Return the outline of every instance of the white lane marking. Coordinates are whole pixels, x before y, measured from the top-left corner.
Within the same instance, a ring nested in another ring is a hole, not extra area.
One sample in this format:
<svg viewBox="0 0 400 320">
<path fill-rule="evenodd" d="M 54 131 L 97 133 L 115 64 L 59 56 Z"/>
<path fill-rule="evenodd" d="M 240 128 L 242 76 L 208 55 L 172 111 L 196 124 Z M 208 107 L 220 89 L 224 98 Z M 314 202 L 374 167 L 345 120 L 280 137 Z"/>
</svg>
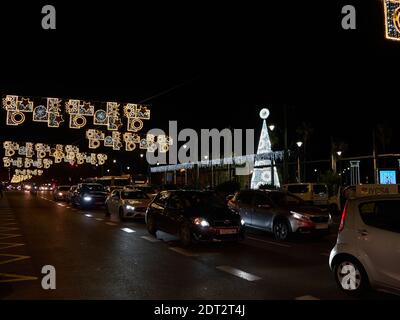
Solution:
<svg viewBox="0 0 400 320">
<path fill-rule="evenodd" d="M 195 253 L 194 253 L 182 248 L 176 247 L 169 247 L 169 249 L 182 255 L 189 257 L 194 257 L 199 255 Z"/>
<path fill-rule="evenodd" d="M 86 217 L 91 218 L 94 216 L 91 214 L 85 214 Z"/>
<path fill-rule="evenodd" d="M 67 210 L 68 209 L 72 208 L 70 206 L 66 206 Z"/>
<path fill-rule="evenodd" d="M 59 206 L 65 207 L 65 205 L 60 203 L 57 203 L 58 207 Z"/>
<path fill-rule="evenodd" d="M 103 221 L 105 219 L 99 218 L 95 218 L 95 220 L 99 221 Z"/>
<path fill-rule="evenodd" d="M 219 270 L 223 271 L 238 277 L 244 279 L 248 281 L 256 281 L 262 279 L 262 278 L 255 275 L 251 274 L 239 269 L 234 268 L 230 266 L 217 266 L 216 268 Z"/>
<path fill-rule="evenodd" d="M 106 224 L 111 226 L 115 226 L 118 224 L 111 222 L 106 222 Z"/>
<path fill-rule="evenodd" d="M 156 238 L 152 236 L 141 236 L 141 238 L 151 242 L 159 242 L 161 241 Z"/>
<path fill-rule="evenodd" d="M 271 241 L 263 240 L 258 238 L 252 237 L 247 236 L 246 238 L 252 240 L 261 242 L 270 244 L 279 246 L 284 247 L 292 247 L 292 246 L 285 244 Z"/>
<path fill-rule="evenodd" d="M 121 230 L 127 233 L 132 233 L 136 232 L 136 231 L 130 228 L 121 228 Z"/>
<path fill-rule="evenodd" d="M 310 295 L 306 295 L 304 296 L 296 297 L 295 300 L 320 300 L 320 299 Z"/>
</svg>

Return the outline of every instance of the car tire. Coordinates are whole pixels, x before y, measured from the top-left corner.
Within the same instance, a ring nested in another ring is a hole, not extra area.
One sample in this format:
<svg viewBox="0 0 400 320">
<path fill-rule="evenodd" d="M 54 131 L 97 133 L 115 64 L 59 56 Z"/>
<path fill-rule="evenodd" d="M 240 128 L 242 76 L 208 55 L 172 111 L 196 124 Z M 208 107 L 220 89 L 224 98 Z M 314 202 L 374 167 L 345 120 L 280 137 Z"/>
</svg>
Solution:
<svg viewBox="0 0 400 320">
<path fill-rule="evenodd" d="M 273 233 L 275 238 L 280 241 L 284 241 L 288 240 L 291 231 L 289 225 L 287 221 L 283 219 L 276 219 L 278 220 L 274 221 L 273 228 Z"/>
<path fill-rule="evenodd" d="M 121 222 L 122 220 L 122 222 L 126 220 L 124 216 L 123 208 L 121 206 L 119 209 L 119 217 Z"/>
<path fill-rule="evenodd" d="M 146 224 L 147 225 L 147 229 L 150 235 L 156 236 L 157 229 L 156 226 L 156 222 L 153 216 L 148 214 Z"/>
<path fill-rule="evenodd" d="M 183 245 L 184 246 L 186 247 L 191 245 L 193 240 L 193 237 L 191 232 L 190 227 L 187 223 L 183 223 L 180 228 L 179 233 L 179 237 Z"/>
<path fill-rule="evenodd" d="M 337 260 L 334 265 L 333 270 L 335 280 L 339 288 L 344 292 L 348 294 L 353 296 L 360 297 L 364 295 L 369 291 L 370 287 L 369 280 L 367 274 L 365 270 L 359 261 L 349 256 L 350 257 L 343 257 Z"/>
</svg>

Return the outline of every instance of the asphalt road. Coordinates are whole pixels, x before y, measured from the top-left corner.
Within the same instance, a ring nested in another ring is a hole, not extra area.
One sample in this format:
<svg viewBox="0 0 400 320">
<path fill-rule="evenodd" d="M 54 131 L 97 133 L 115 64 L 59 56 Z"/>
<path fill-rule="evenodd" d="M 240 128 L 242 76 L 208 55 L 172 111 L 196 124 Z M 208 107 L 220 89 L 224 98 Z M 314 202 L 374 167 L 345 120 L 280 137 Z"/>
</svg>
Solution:
<svg viewBox="0 0 400 320">
<path fill-rule="evenodd" d="M 283 299 L 287 300 L 300 299 L 351 299 L 338 290 L 328 266 L 328 255 L 336 240 L 335 233 L 323 239 L 299 237 L 284 243 L 276 242 L 270 234 L 254 231 L 248 232 L 247 239 L 239 244 L 219 243 L 197 245 L 189 249 L 182 248 L 177 238 L 159 231 L 156 239 L 147 233 L 144 222 L 120 222 L 118 217 L 105 218 L 103 209 L 89 210 L 74 209 L 67 204 L 53 201 L 50 194 L 43 193 L 36 196 L 21 192 L 9 192 L 0 203 L 0 299 Z M 44 265 L 53 265 L 56 270 L 56 290 L 43 290 L 41 283 L 44 274 L 40 272 Z M 393 296 L 379 293 L 372 296 L 379 299 L 399 299 Z"/>
</svg>

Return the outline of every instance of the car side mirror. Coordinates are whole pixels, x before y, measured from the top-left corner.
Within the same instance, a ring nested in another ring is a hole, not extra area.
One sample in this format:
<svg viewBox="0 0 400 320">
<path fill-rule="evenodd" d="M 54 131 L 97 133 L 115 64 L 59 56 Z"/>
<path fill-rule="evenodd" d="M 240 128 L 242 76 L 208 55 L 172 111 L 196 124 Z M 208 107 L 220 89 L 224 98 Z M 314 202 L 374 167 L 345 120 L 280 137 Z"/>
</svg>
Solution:
<svg viewBox="0 0 400 320">
<path fill-rule="evenodd" d="M 270 209 L 271 207 L 271 205 L 267 204 L 262 204 L 258 205 L 258 208 L 263 209 Z"/>
</svg>

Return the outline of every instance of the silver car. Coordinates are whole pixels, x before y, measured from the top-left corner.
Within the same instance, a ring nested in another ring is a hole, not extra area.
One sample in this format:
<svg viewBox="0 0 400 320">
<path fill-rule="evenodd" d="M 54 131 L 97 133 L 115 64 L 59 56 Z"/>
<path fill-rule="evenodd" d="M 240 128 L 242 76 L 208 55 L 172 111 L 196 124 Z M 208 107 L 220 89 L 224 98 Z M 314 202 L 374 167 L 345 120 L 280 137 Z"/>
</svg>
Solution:
<svg viewBox="0 0 400 320">
<path fill-rule="evenodd" d="M 228 198 L 228 205 L 234 210 L 239 212 L 246 226 L 272 232 L 278 240 L 285 240 L 293 233 L 316 233 L 324 235 L 328 233 L 332 222 L 329 211 L 307 205 L 303 200 L 296 196 L 284 191 L 256 190 L 243 190 Z"/>
<path fill-rule="evenodd" d="M 115 189 L 107 198 L 105 203 L 107 215 L 118 214 L 121 220 L 125 220 L 127 218 L 144 218 L 148 204 L 150 203 L 151 199 L 147 194 L 139 190 L 133 189 Z"/>
<path fill-rule="evenodd" d="M 334 274 L 335 279 L 340 289 L 351 294 L 358 295 L 362 294 L 370 288 L 400 294 L 400 195 L 388 195 L 384 196 L 375 196 L 351 199 L 347 201 L 343 211 L 337 242 L 330 255 L 329 261 L 330 267 Z"/>
</svg>

